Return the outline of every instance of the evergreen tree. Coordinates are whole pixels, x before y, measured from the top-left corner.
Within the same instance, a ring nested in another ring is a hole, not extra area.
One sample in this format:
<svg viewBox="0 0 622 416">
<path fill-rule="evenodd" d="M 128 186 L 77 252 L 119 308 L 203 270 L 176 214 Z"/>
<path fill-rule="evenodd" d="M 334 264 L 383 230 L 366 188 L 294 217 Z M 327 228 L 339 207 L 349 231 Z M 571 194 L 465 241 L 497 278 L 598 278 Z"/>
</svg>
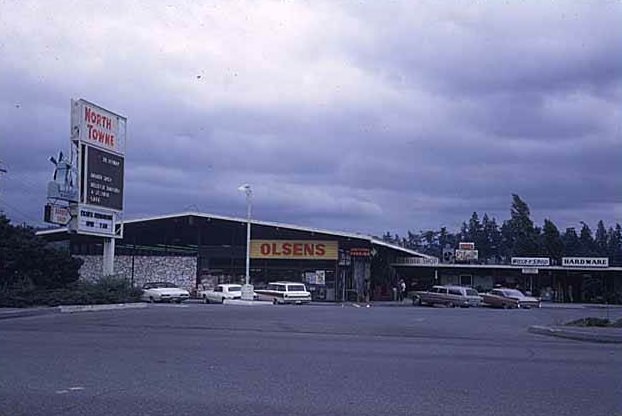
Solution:
<svg viewBox="0 0 622 416">
<path fill-rule="evenodd" d="M 580 256 L 580 243 L 574 227 L 568 227 L 562 237 L 563 245 L 564 243 L 564 248 L 563 252 L 564 256 Z"/>
<path fill-rule="evenodd" d="M 607 248 L 607 231 L 602 220 L 600 220 L 597 225 L 597 229 L 595 235 L 595 248 L 598 256 L 606 257 L 608 255 Z"/>
<path fill-rule="evenodd" d="M 500 257 L 500 251 L 502 247 L 502 236 L 496 221 L 494 217 L 489 221 L 486 214 L 484 217 L 485 222 L 483 223 L 485 236 L 489 247 L 489 251 L 488 258 L 494 258 L 496 263 Z"/>
<path fill-rule="evenodd" d="M 509 225 L 512 236 L 513 243 L 511 253 L 512 256 L 533 256 L 538 255 L 538 235 L 534 226 L 533 222 L 530 217 L 530 210 L 527 204 L 517 194 L 512 194 L 513 200 L 511 210 L 511 218 L 509 221 Z"/>
<path fill-rule="evenodd" d="M 77 281 L 82 260 L 74 258 L 67 252 L 54 249 L 49 247 L 46 241 L 35 235 L 33 229 L 28 227 L 18 227 L 11 225 L 9 220 L 0 212 L 0 289 L 5 290 L 38 288 L 49 289 L 62 288 L 73 282 Z"/>
<path fill-rule="evenodd" d="M 508 263 L 513 254 L 513 247 L 515 243 L 515 239 L 510 221 L 503 221 L 500 231 L 501 237 L 501 241 L 499 251 L 500 257 Z"/>
<path fill-rule="evenodd" d="M 622 227 L 617 223 L 615 228 L 611 227 L 608 232 L 608 244 L 607 257 L 609 257 L 609 262 L 611 266 L 622 266 Z"/>
<path fill-rule="evenodd" d="M 550 219 L 545 219 L 542 234 L 542 244 L 543 254 L 553 259 L 555 263 L 559 264 L 564 251 L 564 244 L 558 229 L 554 223 Z"/>
<path fill-rule="evenodd" d="M 467 229 L 468 236 L 470 241 L 474 243 L 477 250 L 481 250 L 485 246 L 483 228 L 482 224 L 480 222 L 477 212 L 473 212 L 468 224 Z"/>
<path fill-rule="evenodd" d="M 580 253 L 581 256 L 590 257 L 596 255 L 596 247 L 593 236 L 592 237 L 592 232 L 590 228 L 585 222 L 581 222 L 582 226 L 579 237 Z"/>
</svg>

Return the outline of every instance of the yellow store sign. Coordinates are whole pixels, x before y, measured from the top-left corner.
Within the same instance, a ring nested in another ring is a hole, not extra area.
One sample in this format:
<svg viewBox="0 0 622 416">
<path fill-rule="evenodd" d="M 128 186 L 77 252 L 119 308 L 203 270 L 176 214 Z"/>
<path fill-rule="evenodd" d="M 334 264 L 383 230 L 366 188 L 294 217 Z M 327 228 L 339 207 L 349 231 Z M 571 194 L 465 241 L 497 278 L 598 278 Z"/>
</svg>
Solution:
<svg viewBox="0 0 622 416">
<path fill-rule="evenodd" d="M 251 258 L 258 259 L 298 259 L 321 260 L 336 260 L 338 257 L 338 243 L 334 241 L 291 240 L 251 240 Z"/>
</svg>

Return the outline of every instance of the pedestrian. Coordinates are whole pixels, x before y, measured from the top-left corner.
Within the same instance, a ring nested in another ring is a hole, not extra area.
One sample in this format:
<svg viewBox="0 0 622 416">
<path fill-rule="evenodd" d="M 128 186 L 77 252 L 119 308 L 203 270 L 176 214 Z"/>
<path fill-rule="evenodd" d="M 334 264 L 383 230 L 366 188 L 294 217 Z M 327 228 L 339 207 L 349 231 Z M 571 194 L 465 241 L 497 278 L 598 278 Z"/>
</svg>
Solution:
<svg viewBox="0 0 622 416">
<path fill-rule="evenodd" d="M 400 297 L 400 301 L 404 301 L 406 294 L 406 284 L 404 280 L 402 279 L 401 278 L 399 285 Z"/>
</svg>

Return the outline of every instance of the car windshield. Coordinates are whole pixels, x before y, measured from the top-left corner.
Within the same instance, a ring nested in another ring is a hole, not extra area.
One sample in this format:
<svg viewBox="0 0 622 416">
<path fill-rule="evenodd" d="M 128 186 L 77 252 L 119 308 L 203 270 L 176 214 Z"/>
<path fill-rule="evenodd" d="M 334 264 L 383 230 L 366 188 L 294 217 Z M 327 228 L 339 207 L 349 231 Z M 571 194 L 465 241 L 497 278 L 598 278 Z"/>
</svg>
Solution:
<svg viewBox="0 0 622 416">
<path fill-rule="evenodd" d="M 474 289 L 466 289 L 466 291 L 467 295 L 472 296 L 478 296 L 478 292 Z"/>
<path fill-rule="evenodd" d="M 515 289 L 509 289 L 504 291 L 506 297 L 516 297 L 521 298 L 525 296 L 519 291 Z"/>
<path fill-rule="evenodd" d="M 228 291 L 231 292 L 237 292 L 241 291 L 241 287 L 237 286 L 230 286 L 229 288 L 228 286 Z"/>
<path fill-rule="evenodd" d="M 291 292 L 294 291 L 305 291 L 305 287 L 302 285 L 289 285 L 287 291 Z"/>
<path fill-rule="evenodd" d="M 153 288 L 176 288 L 177 286 L 171 283 L 167 282 L 157 282 L 153 283 L 149 283 L 145 284 L 144 288 L 148 289 Z"/>
</svg>

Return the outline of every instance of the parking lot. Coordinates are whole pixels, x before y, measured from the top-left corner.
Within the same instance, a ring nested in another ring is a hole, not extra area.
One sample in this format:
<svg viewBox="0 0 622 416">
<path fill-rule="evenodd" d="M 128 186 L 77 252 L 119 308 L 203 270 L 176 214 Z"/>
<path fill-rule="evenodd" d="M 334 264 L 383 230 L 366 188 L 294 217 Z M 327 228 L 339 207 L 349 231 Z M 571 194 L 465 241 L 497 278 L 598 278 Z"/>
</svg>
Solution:
<svg viewBox="0 0 622 416">
<path fill-rule="evenodd" d="M 588 316 L 604 316 L 605 310 L 550 308 L 520 310 L 427 308 L 423 307 L 281 306 L 256 307 L 189 303 L 180 305 L 150 305 L 142 309 L 37 316 L 0 321 L 0 415 L 147 415 L 151 414 L 374 415 L 382 414 L 411 415 L 551 413 L 558 415 L 622 415 L 621 390 L 622 346 L 551 338 L 526 332 L 529 325 L 548 325 Z M 611 318 L 622 316 L 620 308 L 609 311 Z"/>
</svg>

